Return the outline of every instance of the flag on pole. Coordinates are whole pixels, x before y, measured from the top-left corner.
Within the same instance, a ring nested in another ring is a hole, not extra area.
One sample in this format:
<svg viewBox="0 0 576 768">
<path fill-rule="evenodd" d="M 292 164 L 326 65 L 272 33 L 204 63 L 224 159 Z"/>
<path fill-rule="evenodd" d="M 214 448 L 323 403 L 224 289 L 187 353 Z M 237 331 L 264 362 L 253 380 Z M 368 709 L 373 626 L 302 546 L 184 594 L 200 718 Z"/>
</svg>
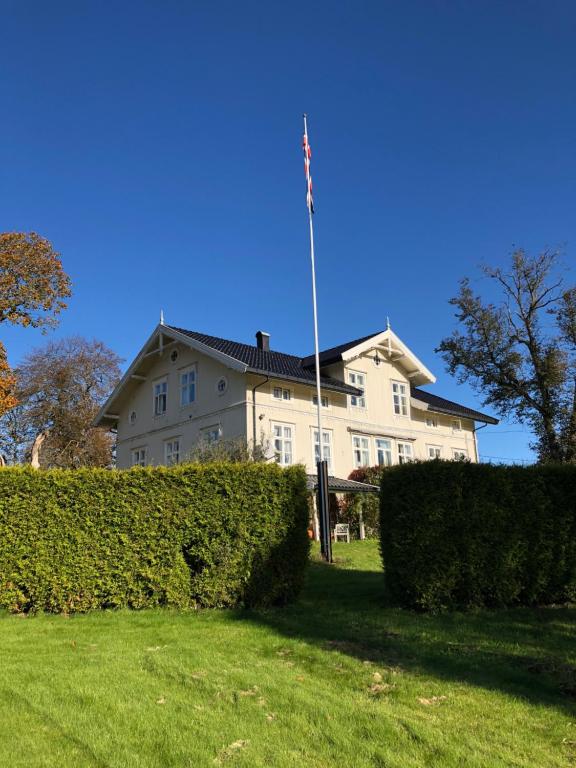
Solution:
<svg viewBox="0 0 576 768">
<path fill-rule="evenodd" d="M 308 140 L 307 132 L 306 129 L 303 138 L 304 165 L 307 187 L 306 200 L 309 211 L 313 214 L 314 212 L 314 207 L 312 189 L 312 180 L 310 172 L 311 150 Z"/>
</svg>

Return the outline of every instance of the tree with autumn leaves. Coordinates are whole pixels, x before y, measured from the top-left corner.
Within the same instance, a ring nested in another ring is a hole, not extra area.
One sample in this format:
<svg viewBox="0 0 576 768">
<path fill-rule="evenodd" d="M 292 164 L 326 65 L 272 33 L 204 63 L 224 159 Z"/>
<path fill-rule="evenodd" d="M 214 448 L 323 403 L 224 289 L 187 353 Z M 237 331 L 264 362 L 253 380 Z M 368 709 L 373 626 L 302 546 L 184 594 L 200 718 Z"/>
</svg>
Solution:
<svg viewBox="0 0 576 768">
<path fill-rule="evenodd" d="M 5 347 L 0 342 L 0 451 L 12 463 L 29 461 L 36 452 L 39 456 L 37 465 L 46 467 L 109 466 L 112 458 L 113 436 L 105 430 L 94 428 L 92 422 L 101 401 L 119 379 L 119 358 L 100 342 L 73 337 L 48 344 L 29 353 L 15 372 L 9 368 Z M 45 329 L 56 326 L 61 311 L 66 308 L 66 299 L 71 295 L 70 280 L 63 269 L 60 257 L 48 240 L 35 233 L 0 233 L 0 322 Z"/>
<path fill-rule="evenodd" d="M 35 233 L 0 232 L 0 322 L 27 327 L 48 327 L 56 325 L 59 313 L 66 307 L 65 300 L 71 295 L 70 280 L 64 271 L 59 255 L 48 240 Z M 0 416 L 17 404 L 15 391 L 17 385 L 15 373 L 10 370 L 5 347 L 0 340 Z"/>
</svg>

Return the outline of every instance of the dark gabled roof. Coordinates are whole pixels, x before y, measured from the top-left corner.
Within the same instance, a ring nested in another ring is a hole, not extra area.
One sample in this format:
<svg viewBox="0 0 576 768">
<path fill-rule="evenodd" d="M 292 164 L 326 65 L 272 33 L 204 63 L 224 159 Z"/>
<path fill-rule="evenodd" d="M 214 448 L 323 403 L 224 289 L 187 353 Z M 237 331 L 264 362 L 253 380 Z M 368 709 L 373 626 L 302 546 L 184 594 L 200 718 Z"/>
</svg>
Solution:
<svg viewBox="0 0 576 768">
<path fill-rule="evenodd" d="M 360 338 L 325 350 L 321 351 L 319 355 L 320 364 L 323 366 L 329 365 L 335 362 L 339 362 L 342 358 L 342 354 L 352 348 L 368 340 L 383 332 L 378 330 L 377 332 Z M 302 359 L 302 365 L 306 368 L 315 366 L 315 355 L 310 355 Z"/>
<path fill-rule="evenodd" d="M 328 480 L 328 488 L 329 492 L 369 493 L 378 493 L 380 489 L 378 486 L 351 480 L 338 478 L 329 475 Z M 317 488 L 317 475 L 311 474 L 307 474 L 307 489 L 314 492 Z"/>
<path fill-rule="evenodd" d="M 465 418 L 490 424 L 499 424 L 498 420 L 475 410 L 438 396 L 429 392 L 416 388 L 412 388 L 411 393 L 412 397 L 428 405 L 430 410 L 441 413 L 458 417 Z"/>
<path fill-rule="evenodd" d="M 232 341 L 172 326 L 166 326 L 224 354 L 246 365 L 250 372 L 257 373 L 280 379 L 288 380 L 312 386 L 316 384 L 315 371 L 302 366 L 302 358 L 279 352 L 262 350 L 256 346 Z M 321 376 L 321 386 L 325 389 L 346 394 L 358 395 L 362 394 L 360 390 L 331 377 Z"/>
</svg>

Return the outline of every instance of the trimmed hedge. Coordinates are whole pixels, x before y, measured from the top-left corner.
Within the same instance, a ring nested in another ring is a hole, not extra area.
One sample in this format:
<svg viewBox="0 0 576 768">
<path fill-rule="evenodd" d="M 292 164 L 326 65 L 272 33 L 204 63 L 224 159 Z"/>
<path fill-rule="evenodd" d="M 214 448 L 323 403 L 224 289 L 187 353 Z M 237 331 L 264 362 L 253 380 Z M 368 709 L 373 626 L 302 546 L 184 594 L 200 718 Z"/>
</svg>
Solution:
<svg viewBox="0 0 576 768">
<path fill-rule="evenodd" d="M 0 606 L 14 612 L 31 611 L 69 612 L 126 606 L 136 608 L 164 605 L 187 607 L 279 604 L 292 599 L 301 588 L 309 552 L 306 480 L 302 467 L 282 469 L 276 465 L 223 463 L 165 468 L 135 468 L 124 472 L 92 469 L 39 471 L 26 468 L 0 469 Z"/>
<path fill-rule="evenodd" d="M 425 611 L 468 608 L 562 603 L 576 600 L 576 466 L 550 465 L 524 467 L 440 461 L 436 460 L 393 467 L 383 474 L 381 486 L 381 549 L 385 572 L 385 587 L 388 598 L 396 604 Z"/>
</svg>

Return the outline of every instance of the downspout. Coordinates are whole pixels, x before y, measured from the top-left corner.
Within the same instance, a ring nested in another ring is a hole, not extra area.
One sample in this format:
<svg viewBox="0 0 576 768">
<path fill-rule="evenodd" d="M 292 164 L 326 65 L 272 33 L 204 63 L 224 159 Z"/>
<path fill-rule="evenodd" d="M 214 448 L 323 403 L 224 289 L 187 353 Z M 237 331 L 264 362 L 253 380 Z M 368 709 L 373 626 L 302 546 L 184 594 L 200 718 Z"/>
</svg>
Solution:
<svg viewBox="0 0 576 768">
<path fill-rule="evenodd" d="M 485 423 L 481 426 L 476 428 L 475 426 L 473 429 L 474 443 L 476 458 L 476 462 L 480 464 L 480 462 L 477 439 L 476 434 L 479 430 L 488 426 L 488 425 L 489 424 Z"/>
<path fill-rule="evenodd" d="M 260 387 L 267 383 L 271 379 L 267 374 L 265 379 L 259 383 L 255 385 L 252 389 L 253 420 L 253 450 L 256 450 L 257 430 L 256 402 L 256 390 Z"/>
</svg>

